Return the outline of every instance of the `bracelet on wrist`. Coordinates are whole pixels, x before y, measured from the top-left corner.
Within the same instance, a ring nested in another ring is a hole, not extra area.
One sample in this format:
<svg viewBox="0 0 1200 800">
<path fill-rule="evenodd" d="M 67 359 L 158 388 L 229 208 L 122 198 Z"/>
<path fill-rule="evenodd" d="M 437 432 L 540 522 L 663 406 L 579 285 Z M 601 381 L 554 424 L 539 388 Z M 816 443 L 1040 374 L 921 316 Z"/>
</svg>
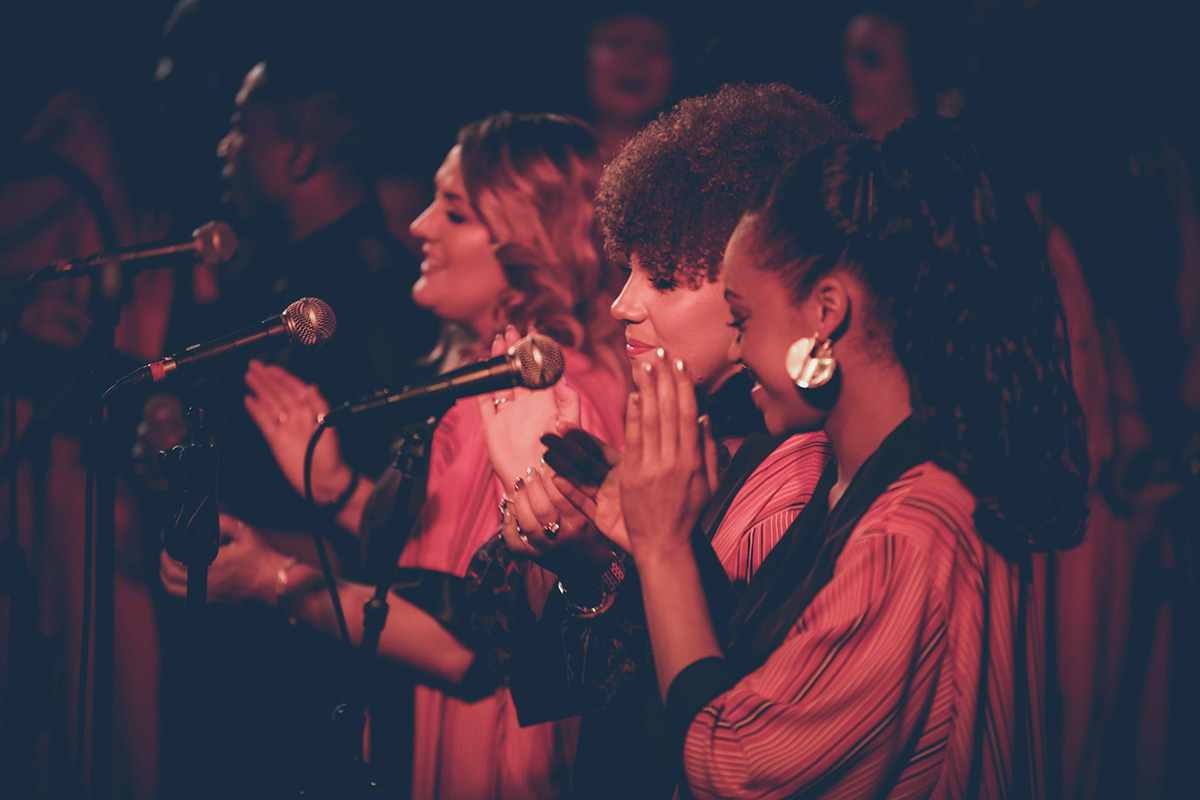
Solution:
<svg viewBox="0 0 1200 800">
<path fill-rule="evenodd" d="M 614 552 L 608 568 L 592 581 L 592 591 L 585 602 L 576 602 L 580 599 L 578 595 L 573 600 L 560 579 L 557 583 L 557 587 L 569 612 L 576 617 L 587 619 L 605 613 L 612 605 L 615 600 L 617 589 L 625 575 L 624 557 Z"/>
</svg>

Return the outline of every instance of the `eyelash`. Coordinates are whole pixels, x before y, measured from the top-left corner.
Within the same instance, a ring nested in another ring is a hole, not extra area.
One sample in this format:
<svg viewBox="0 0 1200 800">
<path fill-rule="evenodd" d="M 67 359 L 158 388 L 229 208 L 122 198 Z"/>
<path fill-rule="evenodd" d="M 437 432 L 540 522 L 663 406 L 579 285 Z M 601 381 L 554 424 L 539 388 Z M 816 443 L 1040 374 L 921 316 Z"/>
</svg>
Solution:
<svg viewBox="0 0 1200 800">
<path fill-rule="evenodd" d="M 737 339 L 740 343 L 743 333 L 743 327 L 748 317 L 742 317 L 740 318 L 734 318 L 731 322 L 727 323 L 728 326 L 737 330 Z"/>
<path fill-rule="evenodd" d="M 457 225 L 466 222 L 466 218 L 464 216 L 457 214 L 453 212 L 447 212 L 447 217 L 452 223 Z"/>
</svg>

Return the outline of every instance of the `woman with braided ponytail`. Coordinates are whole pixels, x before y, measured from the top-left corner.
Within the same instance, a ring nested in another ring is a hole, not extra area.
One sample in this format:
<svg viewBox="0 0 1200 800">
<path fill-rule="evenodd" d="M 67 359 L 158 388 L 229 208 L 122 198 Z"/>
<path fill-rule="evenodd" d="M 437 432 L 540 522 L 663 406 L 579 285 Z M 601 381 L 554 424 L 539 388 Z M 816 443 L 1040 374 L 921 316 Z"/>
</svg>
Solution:
<svg viewBox="0 0 1200 800">
<path fill-rule="evenodd" d="M 696 423 L 686 364 L 666 356 L 639 372 L 629 405 L 621 490 L 629 548 L 639 571 L 660 685 L 687 788 L 698 797 L 1037 797 L 1043 794 L 1041 600 L 1033 582 L 1038 551 L 1072 546 L 1083 532 L 1088 462 L 1059 303 L 1035 226 L 1017 197 L 1009 207 L 994 191 L 972 148 L 943 120 L 910 123 L 879 144 L 860 141 L 829 146 L 800 161 L 743 217 L 725 252 L 726 293 L 740 337 L 733 350 L 757 379 L 754 396 L 773 434 L 823 428 L 836 455 L 812 498 L 751 580 L 727 630 L 714 630 L 687 536 L 710 491 L 705 465 L 713 449 Z"/>
</svg>

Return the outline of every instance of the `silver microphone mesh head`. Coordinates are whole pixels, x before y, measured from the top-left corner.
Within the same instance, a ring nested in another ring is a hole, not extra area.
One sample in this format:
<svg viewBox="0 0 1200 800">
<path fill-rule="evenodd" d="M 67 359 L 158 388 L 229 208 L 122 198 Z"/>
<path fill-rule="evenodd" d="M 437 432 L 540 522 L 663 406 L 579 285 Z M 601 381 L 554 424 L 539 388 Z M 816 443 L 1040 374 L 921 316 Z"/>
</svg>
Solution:
<svg viewBox="0 0 1200 800">
<path fill-rule="evenodd" d="M 192 234 L 197 253 L 202 263 L 211 266 L 229 261 L 238 249 L 238 240 L 231 226 L 225 222 L 213 221 L 204 224 L 195 230 Z"/>
<path fill-rule="evenodd" d="M 291 303 L 281 315 L 287 325 L 291 343 L 307 346 L 323 344 L 332 337 L 336 329 L 336 319 L 333 311 L 327 303 L 317 298 L 306 297 Z"/>
<path fill-rule="evenodd" d="M 559 345 L 550 337 L 539 334 L 532 334 L 520 340 L 509 349 L 509 355 L 516 360 L 520 367 L 520 385 L 532 389 L 541 389 L 551 386 L 560 379 L 564 368 L 564 359 Z"/>
</svg>

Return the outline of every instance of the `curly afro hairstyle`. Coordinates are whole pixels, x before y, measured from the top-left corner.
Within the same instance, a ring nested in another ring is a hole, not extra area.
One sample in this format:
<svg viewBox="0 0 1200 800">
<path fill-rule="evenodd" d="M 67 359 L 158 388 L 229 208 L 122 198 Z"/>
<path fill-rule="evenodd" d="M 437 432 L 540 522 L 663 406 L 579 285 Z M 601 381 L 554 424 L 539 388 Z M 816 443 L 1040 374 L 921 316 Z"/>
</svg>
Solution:
<svg viewBox="0 0 1200 800">
<path fill-rule="evenodd" d="M 634 255 L 657 287 L 666 290 L 680 284 L 693 285 L 717 279 L 727 241 L 749 202 L 764 191 L 783 168 L 823 145 L 852 138 L 850 128 L 818 101 L 784 84 L 727 84 L 714 93 L 681 101 L 634 136 L 605 168 L 598 189 L 596 212 L 608 256 L 623 265 Z"/>
</svg>

